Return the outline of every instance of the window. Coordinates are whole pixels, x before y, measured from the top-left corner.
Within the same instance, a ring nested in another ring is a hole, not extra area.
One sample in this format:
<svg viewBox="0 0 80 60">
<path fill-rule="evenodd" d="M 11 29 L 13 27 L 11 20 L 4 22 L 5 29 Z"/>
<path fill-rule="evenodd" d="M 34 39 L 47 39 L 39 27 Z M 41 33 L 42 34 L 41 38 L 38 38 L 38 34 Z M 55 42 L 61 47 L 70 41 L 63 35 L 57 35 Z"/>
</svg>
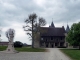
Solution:
<svg viewBox="0 0 80 60">
<path fill-rule="evenodd" d="M 43 38 L 40 39 L 43 40 Z"/>
<path fill-rule="evenodd" d="M 44 46 L 44 43 L 41 43 L 41 46 Z"/>
<path fill-rule="evenodd" d="M 53 40 L 53 37 L 51 37 L 51 40 Z"/>
<path fill-rule="evenodd" d="M 62 36 L 61 39 L 62 41 Z"/>
<path fill-rule="evenodd" d="M 58 46 L 58 43 L 55 43 L 55 46 Z"/>
<path fill-rule="evenodd" d="M 56 41 L 57 42 L 60 40 L 57 38 Z"/>
<path fill-rule="evenodd" d="M 47 39 L 46 40 L 47 42 Z"/>
</svg>

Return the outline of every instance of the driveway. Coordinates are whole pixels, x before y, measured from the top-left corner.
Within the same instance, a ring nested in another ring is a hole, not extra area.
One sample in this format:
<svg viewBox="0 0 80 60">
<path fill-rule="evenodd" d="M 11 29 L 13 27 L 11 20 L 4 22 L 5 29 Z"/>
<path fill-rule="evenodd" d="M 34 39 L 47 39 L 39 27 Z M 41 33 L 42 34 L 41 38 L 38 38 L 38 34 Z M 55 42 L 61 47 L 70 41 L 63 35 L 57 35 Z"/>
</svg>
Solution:
<svg viewBox="0 0 80 60">
<path fill-rule="evenodd" d="M 55 48 L 48 48 L 49 52 L 22 52 L 14 54 L 5 53 L 1 53 L 0 51 L 0 60 L 71 60 L 61 52 L 60 53 L 59 49 Z"/>
<path fill-rule="evenodd" d="M 71 60 L 68 56 L 64 55 L 58 48 L 50 48 L 48 49 L 49 51 L 49 60 Z"/>
</svg>

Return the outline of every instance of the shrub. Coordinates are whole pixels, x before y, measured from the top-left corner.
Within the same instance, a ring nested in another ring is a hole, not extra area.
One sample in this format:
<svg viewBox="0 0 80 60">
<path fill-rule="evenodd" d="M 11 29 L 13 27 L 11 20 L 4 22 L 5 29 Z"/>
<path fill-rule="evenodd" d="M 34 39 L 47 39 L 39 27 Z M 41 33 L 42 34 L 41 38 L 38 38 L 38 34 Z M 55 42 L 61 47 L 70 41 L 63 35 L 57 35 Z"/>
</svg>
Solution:
<svg viewBox="0 0 80 60">
<path fill-rule="evenodd" d="M 16 47 L 21 48 L 23 45 L 23 43 L 19 41 L 15 41 L 17 42 L 14 42 L 14 47 Z"/>
<path fill-rule="evenodd" d="M 68 48 L 65 46 L 58 46 L 58 48 Z"/>
</svg>

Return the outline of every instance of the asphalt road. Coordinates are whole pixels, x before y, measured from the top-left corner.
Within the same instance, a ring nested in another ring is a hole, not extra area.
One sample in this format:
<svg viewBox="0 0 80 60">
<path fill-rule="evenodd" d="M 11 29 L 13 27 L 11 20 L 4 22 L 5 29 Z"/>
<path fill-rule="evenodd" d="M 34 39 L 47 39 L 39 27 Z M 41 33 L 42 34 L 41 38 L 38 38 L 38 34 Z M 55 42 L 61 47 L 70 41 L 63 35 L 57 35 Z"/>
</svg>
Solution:
<svg viewBox="0 0 80 60">
<path fill-rule="evenodd" d="M 68 57 L 65 55 L 60 51 L 58 50 L 60 49 L 54 48 L 48 48 L 49 52 L 22 52 L 14 54 L 5 53 L 1 53 L 0 51 L 0 60 L 70 60 L 69 57 Z"/>
</svg>

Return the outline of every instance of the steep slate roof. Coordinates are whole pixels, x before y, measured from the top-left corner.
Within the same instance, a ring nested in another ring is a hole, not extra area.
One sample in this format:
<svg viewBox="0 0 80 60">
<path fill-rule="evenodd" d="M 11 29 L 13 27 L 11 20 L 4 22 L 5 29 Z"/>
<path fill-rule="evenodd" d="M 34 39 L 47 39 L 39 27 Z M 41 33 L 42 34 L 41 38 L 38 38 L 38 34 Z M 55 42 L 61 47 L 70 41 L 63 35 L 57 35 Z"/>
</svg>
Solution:
<svg viewBox="0 0 80 60">
<path fill-rule="evenodd" d="M 42 30 L 46 30 L 46 32 L 41 33 L 41 36 L 65 36 L 65 29 L 62 27 L 41 27 Z"/>
</svg>

